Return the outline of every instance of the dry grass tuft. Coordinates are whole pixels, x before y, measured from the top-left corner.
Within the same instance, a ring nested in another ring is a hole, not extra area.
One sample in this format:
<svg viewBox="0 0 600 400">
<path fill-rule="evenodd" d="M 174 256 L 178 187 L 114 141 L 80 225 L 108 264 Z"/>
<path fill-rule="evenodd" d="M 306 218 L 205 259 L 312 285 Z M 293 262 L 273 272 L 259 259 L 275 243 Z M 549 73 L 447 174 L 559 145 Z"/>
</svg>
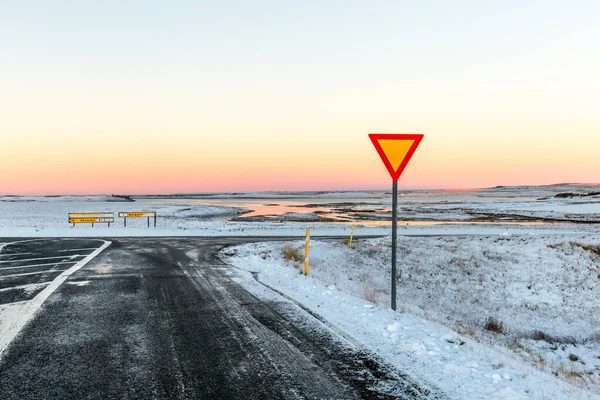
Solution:
<svg viewBox="0 0 600 400">
<path fill-rule="evenodd" d="M 453 330 L 462 335 L 471 337 L 472 338 L 476 340 L 477 340 L 476 333 L 476 329 L 475 325 L 468 323 L 466 324 L 460 324 L 454 327 Z"/>
<path fill-rule="evenodd" d="M 289 261 L 301 261 L 305 258 L 304 257 L 301 251 L 298 249 L 289 244 L 285 244 L 282 249 L 282 253 L 284 260 Z"/>
<path fill-rule="evenodd" d="M 372 303 L 376 303 L 376 294 L 374 290 L 370 288 L 363 288 L 362 297 L 364 299 Z"/>
<path fill-rule="evenodd" d="M 547 362 L 545 358 L 542 354 L 538 352 L 534 357 L 533 359 L 534 365 L 536 365 L 540 370 L 545 371 L 547 366 Z"/>
<path fill-rule="evenodd" d="M 577 344 L 577 340 L 573 337 L 569 336 L 555 336 L 551 335 L 539 330 L 537 330 L 532 332 L 530 338 L 534 340 L 543 341 L 552 344 L 569 344 L 573 345 Z"/>
<path fill-rule="evenodd" d="M 380 293 L 385 295 L 389 295 L 390 293 L 390 289 L 386 288 L 379 288 L 375 290 L 377 292 L 375 293 Z"/>
<path fill-rule="evenodd" d="M 567 244 L 574 248 L 578 247 L 584 250 L 592 253 L 598 256 L 600 256 L 600 246 L 587 245 L 585 244 L 574 242 L 568 242 L 570 243 L 550 244 L 547 247 L 552 249 L 556 249 Z"/>
<path fill-rule="evenodd" d="M 585 379 L 583 374 L 579 371 L 573 369 L 568 371 L 564 374 L 564 380 L 577 387 L 582 388 L 584 387 L 586 383 L 586 379 Z"/>
<path fill-rule="evenodd" d="M 350 238 L 346 239 L 345 239 L 340 242 L 340 244 L 347 246 L 348 246 L 349 242 L 350 242 L 349 239 Z"/>
<path fill-rule="evenodd" d="M 569 244 L 574 247 L 578 247 L 583 249 L 583 250 L 591 252 L 599 256 L 600 256 L 600 247 L 598 246 L 585 245 L 580 243 L 572 242 Z"/>
<path fill-rule="evenodd" d="M 366 255 L 372 257 L 376 255 L 378 251 L 377 249 L 372 247 L 372 248 L 367 249 L 365 252 Z"/>
<path fill-rule="evenodd" d="M 488 317 L 485 322 L 484 329 L 497 334 L 503 334 L 505 331 L 503 323 L 499 320 L 493 317 Z"/>
</svg>

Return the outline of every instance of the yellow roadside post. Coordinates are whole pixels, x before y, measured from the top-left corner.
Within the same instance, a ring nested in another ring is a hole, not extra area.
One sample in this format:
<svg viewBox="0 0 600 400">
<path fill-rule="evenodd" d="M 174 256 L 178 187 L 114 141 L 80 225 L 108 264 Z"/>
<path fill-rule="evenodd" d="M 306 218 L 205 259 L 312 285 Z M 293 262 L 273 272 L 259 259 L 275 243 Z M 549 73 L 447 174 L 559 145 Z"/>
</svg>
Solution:
<svg viewBox="0 0 600 400">
<path fill-rule="evenodd" d="M 304 273 L 305 277 L 308 273 L 309 259 L 310 237 L 310 229 L 306 229 L 305 251 L 304 269 Z"/>
<path fill-rule="evenodd" d="M 353 223 L 350 235 L 350 238 L 348 243 L 348 247 L 350 248 L 352 243 L 354 230 L 355 226 Z"/>
</svg>

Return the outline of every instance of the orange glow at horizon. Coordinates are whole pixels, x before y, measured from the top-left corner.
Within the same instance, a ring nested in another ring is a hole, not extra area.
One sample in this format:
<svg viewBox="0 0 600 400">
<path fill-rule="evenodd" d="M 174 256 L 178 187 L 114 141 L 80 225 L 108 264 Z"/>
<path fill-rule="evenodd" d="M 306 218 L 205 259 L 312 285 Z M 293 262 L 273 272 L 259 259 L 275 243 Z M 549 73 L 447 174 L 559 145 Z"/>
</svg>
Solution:
<svg viewBox="0 0 600 400">
<path fill-rule="evenodd" d="M 177 135 L 159 137 L 148 135 L 148 140 L 109 138 L 103 141 L 100 137 L 82 142 L 64 140 L 59 147 L 51 139 L 22 148 L 18 143 L 5 146 L 6 151 L 0 162 L 0 194 L 44 195 L 59 194 L 148 194 L 296 190 L 387 190 L 390 185 L 390 177 L 365 133 L 354 131 L 350 134 L 322 135 L 310 141 L 301 141 L 301 135 L 284 138 L 273 136 L 233 135 L 230 141 L 226 135 L 199 135 L 196 139 L 179 142 Z M 582 143 L 560 139 L 559 131 L 543 143 L 525 140 L 517 133 L 494 139 L 482 136 L 475 140 L 435 131 L 427 134 L 399 181 L 400 188 L 475 188 L 502 185 L 528 185 L 566 182 L 595 183 L 600 170 L 596 161 L 594 149 L 600 146 L 598 138 Z"/>
</svg>

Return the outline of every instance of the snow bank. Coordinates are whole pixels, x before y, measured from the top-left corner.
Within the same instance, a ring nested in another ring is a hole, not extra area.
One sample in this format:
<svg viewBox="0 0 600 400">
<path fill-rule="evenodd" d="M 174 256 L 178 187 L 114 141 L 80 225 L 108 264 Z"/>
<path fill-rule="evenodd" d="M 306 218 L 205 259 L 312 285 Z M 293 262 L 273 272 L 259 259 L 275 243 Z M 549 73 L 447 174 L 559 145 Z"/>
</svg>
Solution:
<svg viewBox="0 0 600 400">
<path fill-rule="evenodd" d="M 600 237 L 595 235 L 579 236 L 521 236 L 506 235 L 490 237 L 400 237 L 398 256 L 402 274 L 398 289 L 399 314 L 389 310 L 390 254 L 390 238 L 357 241 L 351 249 L 337 241 L 312 240 L 310 277 L 299 276 L 299 265 L 284 261 L 281 254 L 283 242 L 250 244 L 225 250 L 228 262 L 241 269 L 254 272 L 260 280 L 307 306 L 396 365 L 439 385 L 443 390 L 463 399 L 513 398 L 556 399 L 599 398 L 600 347 L 598 343 L 600 308 L 597 304 L 600 293 Z M 485 329 L 486 320 L 491 316 L 503 325 L 503 334 L 497 334 Z M 302 241 L 292 243 L 301 250 Z"/>
</svg>

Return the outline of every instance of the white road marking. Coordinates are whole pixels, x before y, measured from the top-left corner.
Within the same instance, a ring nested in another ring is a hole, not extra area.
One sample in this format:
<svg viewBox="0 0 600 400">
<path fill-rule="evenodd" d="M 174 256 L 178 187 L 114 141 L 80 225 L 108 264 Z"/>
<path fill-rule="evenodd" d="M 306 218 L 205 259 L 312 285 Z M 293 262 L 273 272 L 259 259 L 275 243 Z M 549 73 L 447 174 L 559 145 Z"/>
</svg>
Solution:
<svg viewBox="0 0 600 400">
<path fill-rule="evenodd" d="M 0 257 L 5 256 L 12 256 L 29 255 L 33 253 L 29 252 L 27 253 L 12 253 L 4 254 L 0 254 Z"/>
<path fill-rule="evenodd" d="M 16 286 L 5 288 L 0 289 L 0 292 L 11 291 L 9 290 L 29 289 L 33 289 L 36 287 L 40 286 L 44 286 L 49 284 L 53 281 L 49 281 L 45 282 L 30 284 Z M 10 303 L 8 304 L 12 304 L 14 303 Z"/>
<path fill-rule="evenodd" d="M 54 259 L 72 259 L 80 257 L 82 257 L 85 255 L 76 254 L 75 255 L 65 256 L 56 256 L 50 257 L 36 258 L 26 259 L 10 260 L 0 261 L 0 263 L 22 262 L 36 261 Z"/>
<path fill-rule="evenodd" d="M 10 278 L 24 276 L 37 275 L 41 274 L 52 273 L 61 272 L 60 270 L 50 269 L 47 270 L 34 272 L 33 272 L 17 274 L 5 275 L 0 276 L 0 280 L 7 278 Z M 59 266 L 62 264 L 58 264 L 55 266 Z"/>
<path fill-rule="evenodd" d="M 70 285 L 81 286 L 86 286 L 92 281 L 88 280 L 84 280 L 86 281 L 71 281 L 66 283 Z"/>
<path fill-rule="evenodd" d="M 38 264 L 22 266 L 8 267 L 0 267 L 0 271 L 10 270 L 24 268 L 30 268 L 48 266 L 66 264 L 74 264 L 78 262 L 76 261 L 60 261 L 58 262 L 52 263 Z"/>
<path fill-rule="evenodd" d="M 107 265 L 105 266 L 96 268 L 95 271 L 95 272 L 105 274 L 105 273 L 109 273 L 111 272 L 113 268 L 112 265 Z"/>
<path fill-rule="evenodd" d="M 104 241 L 104 244 L 86 257 L 78 262 L 69 269 L 64 271 L 57 277 L 43 290 L 39 293 L 31 300 L 18 309 L 18 313 L 15 317 L 11 324 L 0 325 L 0 354 L 0 359 L 6 349 L 10 343 L 17 335 L 26 324 L 36 313 L 47 298 L 72 274 L 81 268 L 99 254 L 112 243 L 109 241 Z"/>
<path fill-rule="evenodd" d="M 93 250 L 97 249 L 97 247 L 90 247 L 92 248 L 87 248 L 69 249 L 57 250 L 57 252 L 65 252 L 76 251 Z"/>
</svg>

